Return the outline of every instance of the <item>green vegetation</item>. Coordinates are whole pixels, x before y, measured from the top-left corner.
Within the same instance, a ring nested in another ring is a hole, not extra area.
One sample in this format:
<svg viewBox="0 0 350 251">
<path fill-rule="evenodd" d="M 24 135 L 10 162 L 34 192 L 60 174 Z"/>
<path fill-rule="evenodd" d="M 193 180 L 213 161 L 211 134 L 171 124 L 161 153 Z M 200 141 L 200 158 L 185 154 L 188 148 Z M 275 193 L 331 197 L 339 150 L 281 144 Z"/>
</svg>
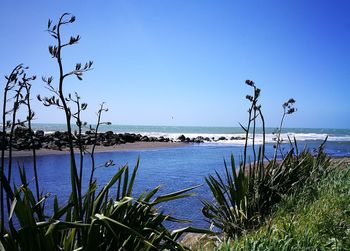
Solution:
<svg viewBox="0 0 350 251">
<path fill-rule="evenodd" d="M 215 239 L 204 235 L 193 243 L 187 241 L 193 250 L 326 250 L 330 249 L 341 250 L 350 250 L 350 173 L 349 166 L 331 164 L 330 158 L 326 156 L 323 150 L 324 143 L 313 153 L 306 149 L 300 152 L 296 140 L 289 139 L 290 150 L 285 153 L 282 147 L 281 132 L 285 116 L 296 111 L 293 106 L 295 102 L 293 98 L 283 104 L 283 113 L 280 126 L 276 131 L 276 141 L 273 159 L 267 159 L 264 155 L 265 142 L 263 134 L 263 144 L 254 150 L 256 120 L 260 118 L 265 135 L 264 120 L 261 111 L 261 106 L 257 104 L 260 93 L 254 82 L 247 80 L 246 84 L 253 88 L 253 96 L 247 95 L 247 99 L 252 103 L 248 111 L 249 115 L 247 126 L 243 128 L 252 141 L 253 163 L 247 156 L 246 151 L 248 144 L 248 139 L 245 145 L 243 158 L 237 167 L 232 155 L 230 168 L 224 161 L 224 174 L 218 172 L 214 175 L 210 175 L 205 179 L 214 197 L 214 201 L 203 201 L 204 206 L 203 213 L 214 226 L 221 230 Z"/>
<path fill-rule="evenodd" d="M 48 23 L 48 32 L 55 40 L 56 44 L 49 47 L 49 52 L 52 58 L 57 62 L 59 74 L 58 82 L 56 88 L 52 76 L 42 78 L 54 96 L 48 97 L 37 97 L 45 106 L 54 106 L 64 111 L 66 122 L 69 146 L 71 179 L 71 194 L 67 204 L 59 205 L 57 196 L 54 198 L 53 211 L 49 215 L 44 205 L 49 195 L 40 193 L 39 189 L 40 179 L 36 171 L 35 142 L 31 136 L 31 146 L 33 150 L 35 193 L 30 188 L 24 167 L 18 167 L 21 180 L 21 185 L 11 187 L 12 179 L 12 141 L 16 126 L 28 126 L 28 133 L 32 135 L 31 122 L 35 115 L 30 106 L 30 96 L 31 82 L 35 77 L 28 77 L 26 72 L 28 68 L 21 65 L 16 66 L 6 78 L 7 82 L 4 89 L 2 138 L 1 143 L 1 167 L 0 171 L 1 183 L 1 219 L 0 250 L 165 250 L 186 250 L 178 241 L 182 234 L 187 232 L 210 233 L 210 231 L 189 227 L 172 231 L 168 230 L 163 224 L 167 221 L 183 222 L 163 213 L 156 208 L 162 203 L 191 196 L 193 187 L 160 196 L 156 196 L 160 188 L 159 186 L 148 192 L 141 193 L 138 197 L 133 197 L 133 188 L 138 168 L 139 161 L 131 172 L 127 164 L 119 170 L 103 188 L 99 190 L 94 177 L 95 165 L 94 154 L 96 143 L 89 152 L 81 140 L 82 127 L 87 125 L 81 119 L 82 111 L 86 110 L 87 104 L 82 102 L 77 93 L 73 95 L 64 93 L 64 80 L 71 76 L 75 76 L 81 81 L 83 73 L 91 70 L 92 62 L 88 62 L 83 67 L 79 62 L 72 71 L 63 72 L 62 53 L 64 48 L 78 43 L 80 36 L 71 37 L 67 43 L 63 42 L 62 35 L 62 27 L 75 22 L 75 16 L 65 13 L 60 18 L 57 24 Z M 99 126 L 107 122 L 101 122 L 101 114 L 107 110 L 102 103 L 97 113 L 97 124 L 95 128 L 90 127 L 90 131 L 97 135 Z M 89 168 L 90 174 L 87 191 L 83 194 L 82 187 L 83 168 Z M 79 166 L 77 163 L 73 145 L 73 138 L 78 142 L 79 150 Z M 26 109 L 28 114 L 24 120 L 18 118 L 18 109 Z M 86 153 L 91 156 L 91 166 L 83 166 L 83 160 Z M 71 127 L 73 121 L 78 127 L 78 131 L 73 135 Z M 5 151 L 8 147 L 9 158 L 5 166 Z M 107 161 L 105 167 L 114 166 L 113 162 Z M 6 133 L 10 134 L 7 141 Z M 7 208 L 7 217 L 4 216 Z"/>
<path fill-rule="evenodd" d="M 327 170 L 320 175 L 314 176 L 302 187 L 290 194 L 282 196 L 281 201 L 272 209 L 272 213 L 262 222 L 260 226 L 253 230 L 248 231 L 235 238 L 230 238 L 224 235 L 220 235 L 214 238 L 204 235 L 185 241 L 194 250 L 214 250 L 218 251 L 241 250 L 333 250 L 350 250 L 350 163 L 346 160 L 333 161 Z"/>
<path fill-rule="evenodd" d="M 210 175 L 205 179 L 214 197 L 214 201 L 203 201 L 204 206 L 203 212 L 213 225 L 221 230 L 228 237 L 235 238 L 248 231 L 257 228 L 261 223 L 270 213 L 273 207 L 281 200 L 282 196 L 290 194 L 296 191 L 303 185 L 311 179 L 322 173 L 329 166 L 329 160 L 323 151 L 323 144 L 319 147 L 317 155 L 315 157 L 306 149 L 299 153 L 297 144 L 295 138 L 293 143 L 289 138 L 291 148 L 285 155 L 280 146 L 282 141 L 280 136 L 285 115 L 293 113 L 295 109 L 293 106 L 295 102 L 294 99 L 290 99 L 282 105 L 284 110 L 281 122 L 280 127 L 277 131 L 277 136 L 275 148 L 275 153 L 273 159 L 265 161 L 265 123 L 258 100 L 260 96 L 260 89 L 256 87 L 254 81 L 248 80 L 245 83 L 253 88 L 253 96 L 247 95 L 247 99 L 251 102 L 251 106 L 248 111 L 249 115 L 247 126 L 245 127 L 241 125 L 246 134 L 246 139 L 243 159 L 239 164 L 238 172 L 236 166 L 233 156 L 231 156 L 231 166 L 229 169 L 225 161 L 225 171 L 223 175 L 216 172 L 216 175 Z M 261 120 L 263 129 L 263 141 L 262 145 L 255 149 L 255 130 L 258 118 Z M 252 137 L 253 162 L 247 160 L 247 155 L 248 137 Z M 277 155 L 279 149 L 282 159 L 278 162 Z"/>
<path fill-rule="evenodd" d="M 216 248 L 212 249 L 221 251 L 228 250 L 350 250 L 350 164 L 344 164 L 340 165 L 334 164 L 320 178 L 309 183 L 297 192 L 288 196 L 284 196 L 276 208 L 276 211 L 269 217 L 258 230 L 252 231 L 234 240 L 225 241 L 224 243 L 216 243 Z"/>
<path fill-rule="evenodd" d="M 35 76 L 27 77 L 27 68 L 22 65 L 16 66 L 6 79 L 4 93 L 1 144 L 1 190 L 0 250 L 188 250 L 186 246 L 178 241 L 185 232 L 205 234 L 209 239 L 202 249 L 228 250 L 233 249 L 255 250 L 330 249 L 350 249 L 349 169 L 330 168 L 330 159 L 324 154 L 323 143 L 314 154 L 306 150 L 299 151 L 296 140 L 289 139 L 290 149 L 286 153 L 282 147 L 281 132 L 285 116 L 295 112 L 295 99 L 290 99 L 283 104 L 283 113 L 280 125 L 276 132 L 276 143 L 273 159 L 268 159 L 265 155 L 265 122 L 261 107 L 258 103 L 261 92 L 252 80 L 247 80 L 246 84 L 253 89 L 253 95 L 245 96 L 250 103 L 247 126 L 240 125 L 246 134 L 243 155 L 238 168 L 232 156 L 230 167 L 225 163 L 224 174 L 209 175 L 205 180 L 213 195 L 214 201 L 204 201 L 203 214 L 220 232 L 214 237 L 212 231 L 189 227 L 182 229 L 171 231 L 164 226 L 166 221 L 181 221 L 159 211 L 158 204 L 190 196 L 193 187 L 165 195 L 157 196 L 160 186 L 134 197 L 133 190 L 139 164 L 132 170 L 126 165 L 118 170 L 106 185 L 99 190 L 94 175 L 96 168 L 94 154 L 97 141 L 89 152 L 82 140 L 82 128 L 87 125 L 82 119 L 82 113 L 87 107 L 78 94 L 73 95 L 64 93 L 65 79 L 74 76 L 81 81 L 84 73 L 92 69 L 92 61 L 83 64 L 77 63 L 73 70 L 64 73 L 62 57 L 65 47 L 77 44 L 80 40 L 80 36 L 73 36 L 65 43 L 62 38 L 62 29 L 67 25 L 75 22 L 75 17 L 65 12 L 56 24 L 49 20 L 47 30 L 54 39 L 55 45 L 49 46 L 49 54 L 58 64 L 58 78 L 56 87 L 52 77 L 43 77 L 46 87 L 53 93 L 51 97 L 37 97 L 46 107 L 55 106 L 65 113 L 69 146 L 71 179 L 71 194 L 67 203 L 59 206 L 58 197 L 54 197 L 53 212 L 48 214 L 45 203 L 49 195 L 40 192 L 40 180 L 36 168 L 35 139 L 31 137 L 31 145 L 33 152 L 35 191 L 31 191 L 24 167 L 18 167 L 21 178 L 21 184 L 12 186 L 12 141 L 16 126 L 27 126 L 32 137 L 31 122 L 35 115 L 30 106 L 31 81 L 35 80 Z M 102 121 L 101 116 L 107 110 L 102 103 L 97 113 L 97 124 L 95 128 L 90 127 L 90 131 L 95 134 L 95 140 L 100 125 L 110 123 Z M 262 145 L 256 146 L 256 126 L 261 126 L 263 130 Z M 83 183 L 83 172 L 90 172 L 87 191 L 82 191 Z M 19 109 L 26 109 L 26 119 L 19 119 L 17 113 Z M 79 161 L 75 155 L 73 142 L 78 142 Z M 91 165 L 83 166 L 85 155 L 90 157 Z M 73 133 L 71 127 L 72 122 L 77 124 L 78 131 Z M 8 147 L 9 158 L 5 166 L 5 151 Z M 107 161 L 105 167 L 113 166 L 113 162 Z M 248 149 L 252 150 L 252 160 L 248 155 Z M 11 136 L 6 141 L 6 132 Z"/>
</svg>

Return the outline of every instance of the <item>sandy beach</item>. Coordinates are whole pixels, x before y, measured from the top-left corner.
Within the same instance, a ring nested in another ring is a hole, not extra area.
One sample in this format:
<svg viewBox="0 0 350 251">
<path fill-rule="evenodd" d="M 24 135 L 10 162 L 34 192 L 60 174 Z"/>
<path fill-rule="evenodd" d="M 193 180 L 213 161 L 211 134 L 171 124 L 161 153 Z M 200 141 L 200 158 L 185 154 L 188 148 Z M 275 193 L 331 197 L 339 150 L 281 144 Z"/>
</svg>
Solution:
<svg viewBox="0 0 350 251">
<path fill-rule="evenodd" d="M 138 150 L 153 149 L 172 148 L 184 146 L 189 145 L 181 142 L 136 142 L 134 143 L 128 143 L 105 147 L 106 146 L 96 146 L 95 152 L 113 152 L 115 151 Z M 53 155 L 68 154 L 68 149 L 66 149 L 61 151 L 57 150 L 45 149 L 39 149 L 35 151 L 37 156 L 49 155 Z M 13 151 L 12 154 L 13 157 L 21 157 L 32 156 L 32 150 L 23 150 L 21 151 Z M 6 151 L 4 156 L 8 157 L 8 151 Z M 91 151 L 91 146 L 89 146 L 87 151 Z M 78 153 L 78 149 L 74 150 Z"/>
</svg>

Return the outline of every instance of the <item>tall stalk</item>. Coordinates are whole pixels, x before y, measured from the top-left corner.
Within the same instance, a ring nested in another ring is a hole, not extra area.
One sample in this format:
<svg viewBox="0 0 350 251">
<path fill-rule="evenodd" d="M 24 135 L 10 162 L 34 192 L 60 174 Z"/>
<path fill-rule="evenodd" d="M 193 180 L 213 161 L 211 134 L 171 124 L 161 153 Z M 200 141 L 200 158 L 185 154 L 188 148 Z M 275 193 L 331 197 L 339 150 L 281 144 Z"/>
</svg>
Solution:
<svg viewBox="0 0 350 251">
<path fill-rule="evenodd" d="M 283 125 L 284 120 L 286 115 L 296 112 L 296 109 L 293 107 L 295 103 L 295 99 L 291 98 L 289 100 L 282 105 L 283 109 L 283 114 L 280 123 L 279 127 L 277 130 L 277 135 L 276 142 L 273 159 L 273 165 L 275 165 L 277 160 L 277 153 L 279 150 L 283 159 L 283 153 L 281 147 L 282 140 L 281 137 L 281 133 Z"/>
<path fill-rule="evenodd" d="M 252 142 L 253 158 L 253 165 L 254 169 L 256 165 L 256 154 L 255 145 L 256 129 L 256 123 L 257 115 L 256 104 L 254 104 L 253 111 L 253 131 Z M 253 88 L 256 89 L 256 88 L 257 87 Z"/>
<path fill-rule="evenodd" d="M 61 37 L 61 32 L 60 30 L 63 23 L 62 21 L 65 15 L 65 14 L 60 17 L 57 27 L 57 42 L 58 44 L 57 57 L 56 57 L 59 68 L 59 86 L 58 93 L 64 109 L 66 119 L 66 123 L 68 136 L 68 141 L 70 154 L 71 172 L 72 179 L 74 179 L 74 182 L 72 182 L 72 189 L 74 201 L 76 204 L 75 210 L 77 215 L 79 215 L 79 210 L 81 203 L 81 190 L 78 186 L 79 182 L 76 165 L 73 142 L 71 126 L 71 112 L 66 102 L 63 91 L 63 84 L 65 76 L 63 71 L 63 67 L 61 55 L 62 46 Z"/>
<path fill-rule="evenodd" d="M 78 43 L 80 39 L 79 34 L 75 37 L 70 37 L 69 41 L 65 43 L 62 40 L 61 28 L 64 25 L 75 22 L 75 17 L 65 12 L 59 19 L 58 23 L 52 26 L 52 21 L 48 20 L 48 32 L 56 41 L 56 45 L 52 46 L 49 46 L 49 52 L 56 61 L 58 65 L 59 70 L 58 85 L 57 89 L 52 86 L 53 77 L 43 78 L 43 81 L 47 83 L 49 90 L 55 94 L 55 95 L 49 98 L 48 97 L 42 98 L 38 95 L 38 99 L 43 102 L 45 106 L 55 105 L 56 106 L 64 111 L 67 129 L 68 139 L 68 144 L 70 157 L 72 196 L 72 201 L 74 205 L 74 218 L 81 221 L 83 220 L 82 209 L 82 204 L 81 183 L 77 168 L 74 150 L 73 137 L 71 125 L 72 114 L 71 109 L 67 103 L 71 100 L 65 96 L 63 87 L 65 78 L 74 75 L 81 81 L 83 73 L 90 70 L 93 64 L 91 60 L 83 66 L 79 63 L 76 64 L 75 69 L 69 72 L 63 72 L 62 51 L 64 47 L 73 45 Z"/>
<path fill-rule="evenodd" d="M 36 193 L 37 201 L 41 200 L 40 199 L 39 181 L 37 172 L 37 168 L 36 153 L 34 137 L 31 122 L 34 117 L 35 113 L 32 111 L 30 101 L 31 99 L 30 94 L 31 88 L 31 84 L 28 82 L 31 80 L 35 80 L 36 78 L 37 77 L 33 76 L 29 78 L 24 78 L 22 79 L 22 83 L 26 91 L 26 93 L 25 97 L 23 101 L 27 108 L 28 113 L 27 118 L 28 128 L 30 135 L 31 147 L 32 145 L 33 166 L 35 179 Z"/>
<path fill-rule="evenodd" d="M 247 157 L 248 139 L 251 125 L 252 121 L 253 123 L 252 148 L 254 157 L 254 166 L 255 168 L 256 156 L 255 144 L 256 128 L 256 121 L 257 117 L 259 114 L 257 116 L 257 105 L 258 99 L 260 95 L 260 89 L 256 87 L 254 82 L 250 80 L 246 80 L 245 83 L 250 86 L 253 87 L 254 93 L 253 91 L 253 96 L 249 95 L 246 95 L 246 99 L 247 99 L 251 102 L 251 106 L 248 110 L 248 120 L 247 127 L 245 127 L 240 124 L 240 125 L 245 132 L 245 140 L 243 158 L 243 167 L 244 171 L 247 163 Z"/>
<path fill-rule="evenodd" d="M 110 124 L 110 122 L 101 122 L 101 120 L 102 112 L 106 112 L 109 110 L 106 108 L 104 108 L 104 103 L 102 103 L 101 105 L 100 103 L 100 108 L 97 113 L 97 122 L 96 127 L 94 130 L 94 136 L 95 140 L 92 147 L 90 154 L 91 158 L 91 166 L 92 164 L 90 175 L 89 185 L 90 187 L 93 181 L 93 176 L 96 168 L 95 165 L 95 159 L 94 155 L 97 143 L 98 131 L 100 125 L 103 124 Z"/>
<path fill-rule="evenodd" d="M 81 119 L 81 112 L 87 108 L 87 104 L 86 103 L 82 103 L 81 104 L 79 95 L 75 92 L 75 99 L 73 99 L 70 94 L 68 99 L 76 104 L 77 110 L 72 116 L 75 118 L 77 127 L 78 127 L 77 139 L 79 151 L 80 160 L 79 171 L 79 187 L 82 187 L 83 164 L 85 147 L 82 141 L 82 127 L 86 125 L 86 123 L 83 123 Z"/>
<path fill-rule="evenodd" d="M 7 81 L 5 85 L 4 91 L 2 121 L 2 128 L 1 155 L 0 178 L 1 180 L 0 197 L 1 225 L 1 233 L 3 236 L 4 230 L 4 209 L 5 211 L 4 202 L 4 184 L 6 177 L 5 178 L 4 165 L 6 145 L 5 143 L 6 139 L 6 126 L 7 128 L 6 122 L 7 124 L 6 115 L 11 111 L 7 111 L 8 93 L 11 89 L 12 90 L 17 82 L 19 74 L 20 76 L 23 72 L 23 67 L 21 63 L 14 68 L 10 74 L 10 75 L 5 77 Z"/>
<path fill-rule="evenodd" d="M 248 140 L 250 128 L 251 121 L 252 115 L 252 113 L 253 103 L 250 108 L 248 110 L 248 114 L 249 114 L 248 118 L 248 122 L 247 127 L 244 127 L 244 126 L 240 124 L 240 125 L 245 132 L 245 140 L 243 156 L 243 167 L 245 171 L 247 155 Z M 250 97 L 252 96 L 247 95 L 246 98 L 250 100 Z M 247 79 L 246 83 L 249 85 L 251 84 Z"/>
<path fill-rule="evenodd" d="M 21 90 L 22 92 L 23 87 L 21 84 L 18 89 L 16 91 L 15 100 L 13 105 L 12 114 L 12 118 L 11 127 L 9 135 L 8 158 L 8 172 L 7 179 L 10 183 L 11 182 L 12 170 L 12 144 L 14 132 L 15 129 L 18 124 L 16 121 L 17 117 L 17 112 L 19 108 L 21 102 L 22 95 Z M 7 200 L 8 206 L 8 211 L 10 211 L 10 207 L 9 199 Z"/>
<path fill-rule="evenodd" d="M 265 121 L 261 108 L 260 104 L 257 108 L 259 112 L 259 115 L 261 119 L 262 125 L 262 142 L 261 159 L 261 163 L 264 164 L 265 156 L 266 158 L 265 154 L 265 150 L 266 134 Z"/>
</svg>

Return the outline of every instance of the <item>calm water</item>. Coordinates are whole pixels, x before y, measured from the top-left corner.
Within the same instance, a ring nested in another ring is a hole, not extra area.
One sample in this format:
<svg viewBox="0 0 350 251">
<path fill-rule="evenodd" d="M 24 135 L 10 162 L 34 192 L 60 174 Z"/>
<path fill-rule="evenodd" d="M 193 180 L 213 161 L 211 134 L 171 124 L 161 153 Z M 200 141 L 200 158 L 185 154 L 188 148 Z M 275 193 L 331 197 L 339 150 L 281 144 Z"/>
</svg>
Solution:
<svg viewBox="0 0 350 251">
<path fill-rule="evenodd" d="M 142 150 L 136 150 L 101 153 L 96 154 L 96 164 L 102 164 L 109 160 L 113 160 L 116 165 L 113 167 L 97 169 L 95 176 L 98 180 L 98 184 L 101 186 L 109 180 L 119 167 L 127 163 L 133 168 L 139 155 L 140 163 L 139 172 L 136 180 L 134 194 L 136 196 L 142 191 L 151 189 L 159 185 L 163 186 L 159 194 L 162 194 L 197 185 L 203 185 L 195 190 L 196 196 L 192 198 L 181 199 L 163 206 L 162 209 L 168 212 L 172 212 L 175 216 L 192 220 L 194 226 L 208 227 L 201 213 L 201 204 L 200 199 L 210 199 L 209 189 L 204 183 L 204 177 L 213 173 L 215 169 L 220 172 L 223 171 L 223 158 L 229 160 L 231 153 L 235 156 L 238 162 L 239 155 L 242 154 L 243 148 L 240 142 L 225 141 L 220 143 L 209 143 L 189 145 L 177 148 Z M 38 169 L 41 189 L 52 194 L 57 194 L 62 201 L 67 200 L 70 190 L 70 175 L 68 155 L 50 155 L 38 157 Z M 311 130 L 299 129 L 298 134 L 304 135 L 305 139 L 300 141 L 300 149 L 307 145 L 311 150 L 317 148 L 322 141 L 324 135 L 332 132 L 332 137 L 340 139 L 328 141 L 326 145 L 326 151 L 332 156 L 350 156 L 350 141 L 348 138 L 350 134 L 349 130 L 329 130 L 315 129 Z M 27 171 L 28 177 L 33 177 L 31 158 L 27 157 L 16 158 L 17 163 L 23 163 Z M 90 164 L 88 157 L 85 166 L 84 180 L 87 184 Z M 209 134 L 232 134 L 232 131 L 222 132 L 211 128 Z M 273 151 L 272 144 L 267 144 L 267 155 L 271 156 Z M 18 182 L 18 174 L 15 173 L 16 179 Z M 172 133 L 169 130 L 162 133 Z M 313 137 L 311 140 L 306 138 L 311 136 Z M 178 133 L 187 133 L 180 130 Z M 196 131 L 191 133 L 204 133 Z M 49 201 L 48 206 L 52 203 Z"/>
</svg>

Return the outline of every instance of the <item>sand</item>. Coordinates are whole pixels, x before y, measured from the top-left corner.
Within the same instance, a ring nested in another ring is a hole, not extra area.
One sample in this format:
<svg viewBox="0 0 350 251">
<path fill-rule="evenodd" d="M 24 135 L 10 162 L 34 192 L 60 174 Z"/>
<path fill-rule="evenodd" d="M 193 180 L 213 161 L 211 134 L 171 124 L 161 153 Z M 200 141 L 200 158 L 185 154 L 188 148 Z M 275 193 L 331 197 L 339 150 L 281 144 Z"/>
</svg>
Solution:
<svg viewBox="0 0 350 251">
<path fill-rule="evenodd" d="M 95 153 L 100 152 L 112 152 L 132 150 L 138 151 L 136 150 L 154 149 L 171 148 L 180 147 L 188 145 L 188 144 L 180 142 L 136 142 L 134 143 L 129 143 L 111 146 L 110 147 L 100 146 L 96 146 Z M 47 155 L 51 155 L 68 154 L 68 149 L 60 151 L 58 150 L 43 149 L 39 149 L 35 151 L 37 156 Z M 12 154 L 13 157 L 21 157 L 32 156 L 32 150 L 24 150 L 22 151 L 13 151 Z M 5 156 L 8 157 L 8 151 L 6 151 Z M 91 146 L 87 149 L 91 151 Z M 76 148 L 76 153 L 80 152 Z"/>
</svg>

